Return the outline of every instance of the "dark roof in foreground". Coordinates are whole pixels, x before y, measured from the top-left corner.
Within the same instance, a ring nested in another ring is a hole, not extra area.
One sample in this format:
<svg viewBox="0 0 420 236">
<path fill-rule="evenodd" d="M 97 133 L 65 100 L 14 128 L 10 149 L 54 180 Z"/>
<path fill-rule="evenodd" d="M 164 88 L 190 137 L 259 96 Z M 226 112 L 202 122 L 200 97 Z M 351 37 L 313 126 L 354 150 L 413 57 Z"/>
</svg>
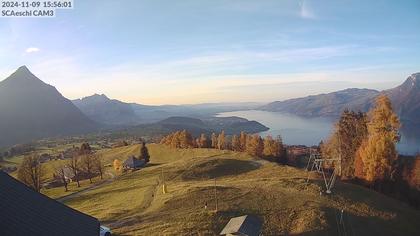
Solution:
<svg viewBox="0 0 420 236">
<path fill-rule="evenodd" d="M 251 236 L 259 236 L 261 231 L 262 223 L 257 217 L 250 215 L 245 215 L 238 217 L 232 218 L 224 228 L 220 234 L 221 235 L 233 234 L 237 234 Z"/>
<path fill-rule="evenodd" d="M 84 214 L 56 201 L 33 190 L 4 172 L 0 170 L 0 235 L 11 235 L 18 236 L 23 235 L 28 236 L 49 235 L 72 236 L 76 235 L 99 236 L 99 223 L 97 219 L 88 215 Z"/>
</svg>

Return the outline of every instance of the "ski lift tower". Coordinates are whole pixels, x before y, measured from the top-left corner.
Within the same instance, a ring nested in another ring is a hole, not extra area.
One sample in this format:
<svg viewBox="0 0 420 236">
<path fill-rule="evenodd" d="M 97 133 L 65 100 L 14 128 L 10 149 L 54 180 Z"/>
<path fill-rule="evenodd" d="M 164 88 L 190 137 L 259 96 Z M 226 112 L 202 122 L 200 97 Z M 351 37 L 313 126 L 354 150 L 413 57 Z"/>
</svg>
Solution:
<svg viewBox="0 0 420 236">
<path fill-rule="evenodd" d="M 311 148 L 310 151 L 310 155 L 307 166 L 308 175 L 307 182 L 309 182 L 310 178 L 310 172 L 316 172 L 322 175 L 324 182 L 326 190 L 326 193 L 330 194 L 331 193 L 331 189 L 334 187 L 338 172 L 341 163 L 339 158 L 327 159 L 323 159 L 319 152 L 318 151 Z"/>
</svg>

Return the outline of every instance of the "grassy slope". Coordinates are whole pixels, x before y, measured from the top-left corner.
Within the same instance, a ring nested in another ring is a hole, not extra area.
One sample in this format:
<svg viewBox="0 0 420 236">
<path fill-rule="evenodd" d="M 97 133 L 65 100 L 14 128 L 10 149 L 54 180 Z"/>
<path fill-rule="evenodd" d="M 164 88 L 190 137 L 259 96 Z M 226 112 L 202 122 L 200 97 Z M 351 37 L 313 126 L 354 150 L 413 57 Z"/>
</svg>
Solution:
<svg viewBox="0 0 420 236">
<path fill-rule="evenodd" d="M 332 196 L 319 196 L 320 182 L 313 181 L 309 184 L 305 183 L 306 172 L 292 167 L 282 166 L 252 158 L 246 154 L 203 149 L 185 150 L 176 150 L 153 144 L 148 146 L 151 154 L 151 165 L 145 169 L 120 176 L 113 182 L 65 202 L 69 206 L 96 217 L 104 224 L 110 226 L 114 233 L 121 235 L 189 235 L 193 234 L 210 235 L 218 234 L 230 217 L 251 213 L 259 215 L 264 218 L 264 232 L 268 235 L 288 234 L 311 235 L 337 235 L 336 217 L 340 209 L 345 209 L 344 221 L 347 232 L 356 235 L 420 235 L 420 230 L 417 221 L 420 217 L 420 212 L 412 209 L 405 204 L 364 188 L 349 184 L 339 183 Z M 111 162 L 116 158 L 122 159 L 139 151 L 139 145 L 103 151 L 104 162 Z M 217 177 L 219 208 L 218 214 L 210 210 L 215 209 L 214 193 L 214 177 Z M 161 175 L 163 169 L 168 193 L 162 194 Z M 203 209 L 206 202 L 209 209 Z"/>
</svg>

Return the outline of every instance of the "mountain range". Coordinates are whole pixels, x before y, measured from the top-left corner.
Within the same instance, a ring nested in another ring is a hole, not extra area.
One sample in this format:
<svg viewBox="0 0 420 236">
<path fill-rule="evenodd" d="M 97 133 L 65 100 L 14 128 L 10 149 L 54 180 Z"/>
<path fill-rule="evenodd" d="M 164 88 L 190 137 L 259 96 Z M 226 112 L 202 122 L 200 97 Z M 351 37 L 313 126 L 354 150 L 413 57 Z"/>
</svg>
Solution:
<svg viewBox="0 0 420 236">
<path fill-rule="evenodd" d="M 307 97 L 272 102 L 259 108 L 261 110 L 276 112 L 282 112 L 309 117 L 320 117 L 324 116 L 331 117 L 337 117 L 346 109 L 353 110 L 368 111 L 374 104 L 376 97 L 381 94 L 386 94 L 391 99 L 394 109 L 403 121 L 420 124 L 420 73 L 415 73 L 408 77 L 403 84 L 394 88 L 388 90 L 380 91 L 369 89 L 364 89 L 352 88 L 330 93 L 324 94 L 307 96 Z"/>
<path fill-rule="evenodd" d="M 35 139 L 64 135 L 70 135 L 91 132 L 97 130 L 99 126 L 83 114 L 72 102 L 61 95 L 56 88 L 43 82 L 30 72 L 27 67 L 22 66 L 6 79 L 0 82 L 0 146 L 11 145 L 16 143 L 25 142 Z"/>
<path fill-rule="evenodd" d="M 409 122 L 415 124 L 416 128 L 420 122 L 420 73 L 413 74 L 407 78 L 405 82 L 399 86 L 385 91 L 352 88 L 336 92 L 274 102 L 263 106 L 259 103 L 213 103 L 190 105 L 172 105 L 152 106 L 133 103 L 127 103 L 96 94 L 88 97 L 71 101 L 61 95 L 56 88 L 43 82 L 29 71 L 27 67 L 23 66 L 0 83 L 0 147 L 48 137 L 63 136 L 88 133 L 104 129 L 132 130 L 136 134 L 152 133 L 161 134 L 182 129 L 187 129 L 195 134 L 217 132 L 224 130 L 228 134 L 236 133 L 242 130 L 251 133 L 264 131 L 269 129 L 258 122 L 236 117 L 226 117 L 222 118 L 214 117 L 217 113 L 230 111 L 256 109 L 278 112 L 285 112 L 303 116 L 329 116 L 338 117 L 344 109 L 367 111 L 373 106 L 375 98 L 380 94 L 387 94 L 392 101 L 395 110 L 400 116 L 403 123 Z"/>
<path fill-rule="evenodd" d="M 109 125 L 128 125 L 149 124 L 157 122 L 173 116 L 179 116 L 200 118 L 206 118 L 221 112 L 225 112 L 239 110 L 245 110 L 254 109 L 262 105 L 259 103 L 212 103 L 185 105 L 164 105 L 156 106 L 133 103 L 126 103 L 115 99 L 111 99 L 102 93 L 102 95 L 94 94 L 94 95 L 72 101 L 79 109 L 91 119 L 97 122 Z"/>
<path fill-rule="evenodd" d="M 130 104 L 125 103 L 114 99 L 109 99 L 106 95 L 102 94 L 103 95 L 94 94 L 94 95 L 80 99 L 72 100 L 73 104 L 77 107 L 87 116 L 91 119 L 99 123 L 105 124 L 116 125 L 122 125 L 139 124 L 139 118 L 134 111 Z"/>
<path fill-rule="evenodd" d="M 87 97 L 70 101 L 59 93 L 56 88 L 42 81 L 29 71 L 26 66 L 22 66 L 7 78 L 0 82 L 0 148 L 43 138 L 62 136 L 85 134 L 101 130 L 105 130 L 113 132 L 129 127 L 136 131 L 152 131 L 157 134 L 163 134 L 177 130 L 184 129 L 199 130 L 205 133 L 220 131 L 222 127 L 228 132 L 235 132 L 241 129 L 250 132 L 260 132 L 268 128 L 257 122 L 236 117 L 230 118 L 208 118 L 219 112 L 256 108 L 262 104 L 256 103 L 215 103 L 191 105 L 174 105 L 152 106 L 133 103 L 126 103 L 97 94 Z M 203 122 L 203 124 L 198 125 L 191 120 Z"/>
</svg>

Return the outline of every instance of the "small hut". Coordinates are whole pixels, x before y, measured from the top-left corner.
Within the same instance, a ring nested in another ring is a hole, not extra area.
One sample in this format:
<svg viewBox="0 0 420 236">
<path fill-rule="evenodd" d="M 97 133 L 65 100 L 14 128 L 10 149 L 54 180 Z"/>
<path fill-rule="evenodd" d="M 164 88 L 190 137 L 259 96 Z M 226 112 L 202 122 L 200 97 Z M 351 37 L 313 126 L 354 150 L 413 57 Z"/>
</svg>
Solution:
<svg viewBox="0 0 420 236">
<path fill-rule="evenodd" d="M 245 216 L 236 217 L 231 219 L 221 232 L 220 235 L 232 236 L 236 235 L 243 236 L 259 236 L 261 231 L 262 226 L 262 222 L 256 216 L 248 215 L 243 215 Z"/>
</svg>

